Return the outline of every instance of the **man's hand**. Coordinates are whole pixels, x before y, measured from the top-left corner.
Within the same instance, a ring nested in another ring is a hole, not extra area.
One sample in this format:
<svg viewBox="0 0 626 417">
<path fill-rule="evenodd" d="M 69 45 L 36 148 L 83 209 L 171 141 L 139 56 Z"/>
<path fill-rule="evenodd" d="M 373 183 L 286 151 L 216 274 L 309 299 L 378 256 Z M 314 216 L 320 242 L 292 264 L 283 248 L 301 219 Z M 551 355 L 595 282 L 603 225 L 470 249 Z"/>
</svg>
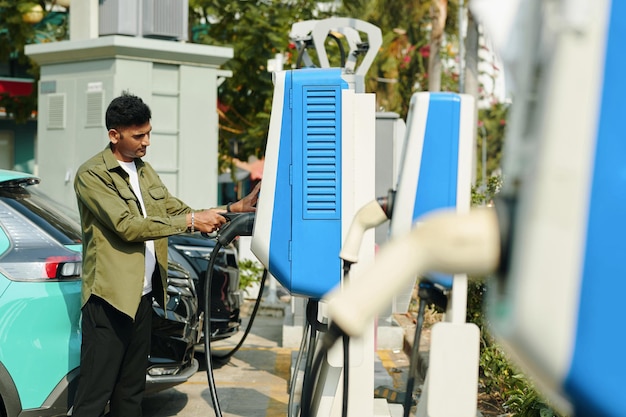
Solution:
<svg viewBox="0 0 626 417">
<path fill-rule="evenodd" d="M 261 182 L 259 182 L 249 194 L 240 200 L 231 204 L 229 209 L 233 212 L 252 212 L 256 211 L 256 205 L 261 186 Z"/>
<path fill-rule="evenodd" d="M 217 230 L 225 223 L 226 223 L 227 219 L 220 214 L 225 212 L 223 210 L 211 209 L 207 209 L 209 210 L 198 211 L 194 213 L 194 230 L 207 233 L 211 233 Z M 191 214 L 188 214 L 188 224 L 191 225 Z"/>
</svg>

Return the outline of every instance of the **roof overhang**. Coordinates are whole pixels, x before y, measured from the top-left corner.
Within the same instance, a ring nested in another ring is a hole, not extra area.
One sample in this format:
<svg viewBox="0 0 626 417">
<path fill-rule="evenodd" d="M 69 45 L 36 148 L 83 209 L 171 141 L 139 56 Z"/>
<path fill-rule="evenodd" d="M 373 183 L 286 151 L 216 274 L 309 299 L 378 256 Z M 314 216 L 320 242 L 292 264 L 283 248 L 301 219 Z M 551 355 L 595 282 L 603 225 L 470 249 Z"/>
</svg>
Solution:
<svg viewBox="0 0 626 417">
<path fill-rule="evenodd" d="M 183 64 L 218 68 L 234 56 L 233 48 L 148 38 L 114 35 L 91 39 L 72 41 L 65 41 L 26 45 L 25 53 L 40 65 L 47 65 L 81 61 L 86 61 L 116 58 L 124 58 L 145 60 L 153 62 Z"/>
</svg>

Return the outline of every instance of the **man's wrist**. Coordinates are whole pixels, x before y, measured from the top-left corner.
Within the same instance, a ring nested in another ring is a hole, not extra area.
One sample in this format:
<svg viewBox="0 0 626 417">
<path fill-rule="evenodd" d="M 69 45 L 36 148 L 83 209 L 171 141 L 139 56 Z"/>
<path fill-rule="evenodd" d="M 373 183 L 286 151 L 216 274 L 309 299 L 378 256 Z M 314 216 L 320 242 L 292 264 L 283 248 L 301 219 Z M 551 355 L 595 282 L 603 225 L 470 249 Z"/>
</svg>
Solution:
<svg viewBox="0 0 626 417">
<path fill-rule="evenodd" d="M 229 202 L 226 207 L 226 211 L 228 212 L 232 212 L 231 207 L 233 203 L 231 202 Z"/>
<path fill-rule="evenodd" d="M 190 232 L 193 233 L 195 232 L 195 214 L 192 210 L 191 215 L 191 221 Z"/>
</svg>

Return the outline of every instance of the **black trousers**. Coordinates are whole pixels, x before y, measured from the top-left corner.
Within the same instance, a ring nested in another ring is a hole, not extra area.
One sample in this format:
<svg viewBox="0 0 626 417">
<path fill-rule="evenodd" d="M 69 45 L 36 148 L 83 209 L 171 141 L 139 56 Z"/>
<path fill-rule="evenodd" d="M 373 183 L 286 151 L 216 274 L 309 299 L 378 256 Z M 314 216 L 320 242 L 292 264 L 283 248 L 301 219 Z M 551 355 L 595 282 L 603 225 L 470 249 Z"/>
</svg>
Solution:
<svg viewBox="0 0 626 417">
<path fill-rule="evenodd" d="M 74 403 L 72 417 L 99 417 L 103 415 L 106 405 L 110 400 L 110 417 L 138 417 L 142 415 L 141 404 L 145 390 L 146 372 L 150 348 L 152 305 L 152 298 L 149 294 L 143 296 L 134 321 L 98 297 L 92 295 L 82 310 L 82 335 L 80 377 Z"/>
</svg>

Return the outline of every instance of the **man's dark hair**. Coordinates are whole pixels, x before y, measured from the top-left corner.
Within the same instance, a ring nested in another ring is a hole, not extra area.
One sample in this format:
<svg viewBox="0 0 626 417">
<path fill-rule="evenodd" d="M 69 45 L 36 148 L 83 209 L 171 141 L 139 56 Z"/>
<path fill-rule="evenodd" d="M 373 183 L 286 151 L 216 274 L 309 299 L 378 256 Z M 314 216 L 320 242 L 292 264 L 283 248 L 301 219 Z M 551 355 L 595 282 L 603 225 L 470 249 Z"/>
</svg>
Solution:
<svg viewBox="0 0 626 417">
<path fill-rule="evenodd" d="M 150 121 L 151 117 L 151 109 L 144 103 L 142 99 L 127 92 L 123 92 L 122 95 L 112 100 L 106 111 L 105 120 L 107 130 L 133 126 L 142 125 Z"/>
</svg>

